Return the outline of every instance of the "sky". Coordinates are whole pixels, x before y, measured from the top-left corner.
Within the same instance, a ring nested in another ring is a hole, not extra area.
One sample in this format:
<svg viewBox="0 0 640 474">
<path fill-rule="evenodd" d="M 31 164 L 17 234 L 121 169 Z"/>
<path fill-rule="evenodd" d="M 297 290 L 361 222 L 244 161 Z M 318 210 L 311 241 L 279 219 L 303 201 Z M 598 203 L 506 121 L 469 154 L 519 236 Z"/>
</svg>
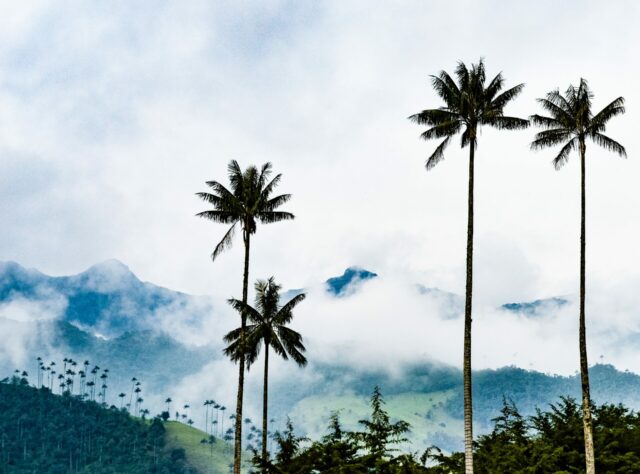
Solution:
<svg viewBox="0 0 640 474">
<path fill-rule="evenodd" d="M 278 191 L 294 194 L 286 209 L 297 215 L 294 221 L 260 227 L 252 242 L 251 280 L 275 275 L 285 288 L 310 287 L 356 264 L 395 282 L 413 282 L 457 293 L 464 292 L 468 151 L 452 143 L 443 162 L 427 173 L 423 164 L 437 144 L 419 140 L 421 128 L 406 119 L 415 112 L 442 105 L 429 84 L 429 75 L 484 58 L 489 77 L 503 71 L 507 86 L 526 83 L 524 91 L 507 109 L 508 114 L 522 117 L 541 112 L 534 99 L 587 77 L 594 92 L 594 106 L 599 109 L 620 95 L 627 100 L 627 114 L 612 121 L 606 132 L 626 146 L 628 160 L 588 145 L 587 252 L 588 290 L 598 311 L 595 325 L 615 324 L 615 331 L 640 331 L 635 319 L 632 281 L 637 281 L 640 196 L 635 191 L 639 169 L 637 122 L 640 5 L 635 2 L 476 2 L 287 2 L 283 1 L 47 2 L 11 2 L 0 6 L 0 216 L 0 260 L 12 260 L 52 275 L 74 274 L 111 257 L 126 263 L 141 279 L 173 289 L 220 299 L 241 295 L 242 242 L 212 263 L 208 255 L 227 229 L 194 216 L 208 207 L 194 195 L 211 179 L 226 182 L 226 164 L 234 158 L 243 166 L 270 161 L 283 178 Z M 535 129 L 505 133 L 483 128 L 476 157 L 475 300 L 482 309 L 507 302 L 577 294 L 579 251 L 579 171 L 576 156 L 559 172 L 550 165 L 555 150 L 529 151 Z M 402 305 L 392 282 L 384 308 L 419 319 L 420 305 Z M 307 310 L 319 326 L 325 305 Z M 373 301 L 351 310 L 364 319 Z"/>
</svg>

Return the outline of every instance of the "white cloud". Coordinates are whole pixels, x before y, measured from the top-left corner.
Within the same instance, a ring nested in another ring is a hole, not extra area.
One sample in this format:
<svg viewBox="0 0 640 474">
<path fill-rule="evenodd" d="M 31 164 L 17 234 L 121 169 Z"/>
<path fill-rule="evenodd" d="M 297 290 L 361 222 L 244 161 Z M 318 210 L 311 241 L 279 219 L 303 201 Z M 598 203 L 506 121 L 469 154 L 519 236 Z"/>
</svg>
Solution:
<svg viewBox="0 0 640 474">
<path fill-rule="evenodd" d="M 3 13 L 0 54 L 0 208 L 3 217 L 0 259 L 11 259 L 56 274 L 74 273 L 112 256 L 125 262 L 143 279 L 188 292 L 212 294 L 218 303 L 241 293 L 242 243 L 211 265 L 208 256 L 225 229 L 193 217 L 205 207 L 194 196 L 209 178 L 225 181 L 226 163 L 234 157 L 244 165 L 270 160 L 284 176 L 280 190 L 295 194 L 288 208 L 297 214 L 296 221 L 260 228 L 252 243 L 251 279 L 273 275 L 288 285 L 309 287 L 355 263 L 387 277 L 463 292 L 466 228 L 466 150 L 450 147 L 445 161 L 428 174 L 421 166 L 434 144 L 419 141 L 420 128 L 408 122 L 406 116 L 439 103 L 428 85 L 428 75 L 485 56 L 490 75 L 503 70 L 509 84 L 527 82 L 525 91 L 509 110 L 516 116 L 537 112 L 534 98 L 587 76 L 596 94 L 596 108 L 621 94 L 632 104 L 638 102 L 637 61 L 639 7 L 631 1 L 608 5 L 597 2 L 513 4 L 491 1 L 456 4 L 342 2 L 297 6 L 287 2 L 215 3 L 194 1 L 157 4 L 22 3 Z M 476 203 L 476 282 L 478 347 L 482 349 L 484 324 L 488 332 L 500 329 L 500 315 L 482 307 L 496 302 L 577 292 L 579 204 L 577 160 L 558 173 L 549 166 L 554 151 L 531 153 L 527 146 L 534 132 L 500 133 L 484 130 L 478 148 Z M 459 321 L 440 321 L 402 284 L 383 280 L 339 308 L 319 295 L 305 304 L 305 325 L 338 347 L 363 337 L 383 354 L 432 353 L 457 364 Z M 639 195 L 634 192 L 638 166 L 634 107 L 607 131 L 626 145 L 630 160 L 621 160 L 589 147 L 588 264 L 590 291 L 604 293 L 595 282 L 621 283 L 637 276 L 635 257 Z M 479 352 L 476 359 L 484 365 L 530 359 L 506 344 L 487 346 L 489 360 Z M 613 320 L 629 321 L 623 308 L 617 315 L 594 313 L 595 324 L 613 327 Z M 540 323 L 524 321 L 515 340 L 543 331 Z M 583 49 L 573 47 L 576 36 L 584 39 Z M 173 321 L 167 328 L 181 334 Z"/>
</svg>

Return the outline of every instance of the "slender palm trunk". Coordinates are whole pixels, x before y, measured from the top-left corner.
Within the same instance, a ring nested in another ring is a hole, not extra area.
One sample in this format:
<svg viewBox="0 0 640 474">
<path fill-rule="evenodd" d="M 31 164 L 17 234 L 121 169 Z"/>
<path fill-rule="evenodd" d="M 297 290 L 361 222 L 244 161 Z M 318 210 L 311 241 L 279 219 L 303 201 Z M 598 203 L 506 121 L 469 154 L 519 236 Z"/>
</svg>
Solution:
<svg viewBox="0 0 640 474">
<path fill-rule="evenodd" d="M 582 398 L 583 422 L 585 449 L 586 474 L 595 474 L 595 459 L 592 426 L 592 420 L 590 406 L 590 391 L 587 354 L 586 339 L 585 304 L 585 277 L 586 269 L 585 260 L 586 238 L 586 207 L 585 162 L 586 146 L 583 140 L 580 144 L 581 164 L 581 225 L 580 258 L 580 303 L 579 326 L 579 344 Z"/>
<path fill-rule="evenodd" d="M 241 354 L 239 362 L 239 372 L 236 411 L 234 451 L 234 474 L 240 474 L 241 464 L 242 436 L 242 420 L 243 398 L 245 364 L 244 347 L 244 336 L 246 325 L 246 315 L 244 310 L 241 315 Z M 245 305 L 247 304 L 248 296 L 249 260 L 250 250 L 250 235 L 246 229 L 244 238 L 245 248 L 244 269 L 243 276 L 243 289 L 242 300 Z"/>
<path fill-rule="evenodd" d="M 266 463 L 268 458 L 267 447 L 267 433 L 268 427 L 267 423 L 268 417 L 268 373 L 269 351 L 269 344 L 265 342 L 265 354 L 264 371 L 263 394 L 263 412 L 262 435 L 262 454 L 263 462 Z"/>
<path fill-rule="evenodd" d="M 470 146 L 469 169 L 468 210 L 467 244 L 466 263 L 465 319 L 464 322 L 464 357 L 463 364 L 464 420 L 465 464 L 465 474 L 473 474 L 473 464 L 472 389 L 471 362 L 471 335 L 472 313 L 472 287 L 473 253 L 473 218 L 474 176 L 474 163 L 475 139 L 472 139 Z"/>
</svg>

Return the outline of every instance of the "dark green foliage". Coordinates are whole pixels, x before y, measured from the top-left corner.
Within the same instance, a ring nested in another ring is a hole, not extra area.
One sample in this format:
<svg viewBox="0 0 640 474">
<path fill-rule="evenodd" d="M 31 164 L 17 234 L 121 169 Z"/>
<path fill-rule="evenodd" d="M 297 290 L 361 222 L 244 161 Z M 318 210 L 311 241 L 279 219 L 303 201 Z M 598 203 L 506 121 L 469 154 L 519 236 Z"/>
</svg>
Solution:
<svg viewBox="0 0 640 474">
<path fill-rule="evenodd" d="M 412 455 L 402 454 L 393 458 L 393 445 L 405 441 L 403 436 L 409 429 L 409 424 L 403 421 L 391 422 L 389 415 L 383 408 L 384 400 L 377 386 L 371 399 L 372 414 L 370 419 L 359 421 L 364 428 L 362 432 L 347 432 L 342 429 L 337 412 L 331 415 L 328 433 L 320 440 L 304 446 L 310 440 L 295 435 L 293 424 L 289 420 L 284 432 L 275 434 L 274 438 L 279 449 L 275 457 L 274 463 L 264 463 L 257 455 L 254 461 L 263 471 L 273 473 L 297 473 L 301 474 L 318 472 L 329 473 L 421 473 L 425 469 Z"/>
<path fill-rule="evenodd" d="M 161 421 L 156 419 L 149 424 L 131 417 L 125 412 L 112 407 L 107 409 L 94 402 L 81 400 L 77 397 L 66 394 L 62 396 L 54 395 L 47 388 L 37 389 L 29 386 L 17 377 L 0 385 L 0 473 L 46 473 L 50 474 L 85 473 L 186 473 L 191 471 L 186 467 L 184 452 L 166 452 L 164 445 L 164 427 Z"/>
<path fill-rule="evenodd" d="M 474 471 L 478 473 L 548 473 L 552 472 L 575 473 L 584 471 L 585 461 L 581 407 L 574 399 L 563 397 L 559 403 L 550 406 L 549 411 L 538 410 L 536 415 L 526 418 L 521 416 L 512 401 L 504 399 L 500 416 L 494 419 L 494 427 L 491 433 L 479 437 L 474 444 Z M 596 471 L 602 473 L 640 473 L 640 416 L 621 405 L 605 405 L 593 407 Z M 464 472 L 464 458 L 462 453 L 443 454 L 436 448 L 432 448 L 425 453 L 425 458 L 437 463 L 426 471 L 433 473 L 451 473 Z"/>
</svg>

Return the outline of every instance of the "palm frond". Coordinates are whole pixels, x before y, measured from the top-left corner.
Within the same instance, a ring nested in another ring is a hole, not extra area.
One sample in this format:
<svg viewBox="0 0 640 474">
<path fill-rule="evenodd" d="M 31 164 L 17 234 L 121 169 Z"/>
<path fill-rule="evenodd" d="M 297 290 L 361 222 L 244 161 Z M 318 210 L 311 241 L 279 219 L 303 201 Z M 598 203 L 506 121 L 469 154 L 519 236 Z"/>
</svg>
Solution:
<svg viewBox="0 0 640 474">
<path fill-rule="evenodd" d="M 460 130 L 461 126 L 461 121 L 457 118 L 447 122 L 442 122 L 435 126 L 427 130 L 420 135 L 424 140 L 428 140 L 432 139 L 441 138 L 454 135 Z"/>
<path fill-rule="evenodd" d="M 273 211 L 269 212 L 260 212 L 257 216 L 260 221 L 264 224 L 274 223 L 286 220 L 291 220 L 295 218 L 294 214 L 288 212 L 278 211 Z"/>
<path fill-rule="evenodd" d="M 267 162 L 262 165 L 258 179 L 258 189 L 263 189 L 272 171 L 272 164 L 269 162 Z M 280 174 L 273 179 L 276 181 L 275 187 L 280 179 Z"/>
<path fill-rule="evenodd" d="M 619 97 L 605 107 L 592 118 L 590 122 L 589 131 L 593 133 L 601 132 L 605 130 L 607 122 L 612 118 L 618 115 L 625 113 L 625 109 L 624 105 L 625 101 L 624 97 Z"/>
<path fill-rule="evenodd" d="M 442 71 L 436 76 L 431 76 L 431 80 L 432 86 L 436 92 L 450 109 L 456 109 L 460 96 L 460 91 L 454 80 L 450 76 L 447 72 Z"/>
<path fill-rule="evenodd" d="M 524 88 L 525 84 L 521 83 L 505 91 L 496 97 L 491 102 L 491 107 L 497 109 L 501 111 L 509 102 L 515 98 L 521 93 Z"/>
<path fill-rule="evenodd" d="M 408 119 L 420 125 L 435 126 L 447 122 L 460 119 L 460 117 L 457 113 L 441 108 L 439 109 L 428 109 L 416 114 L 409 116 Z"/>
<path fill-rule="evenodd" d="M 561 144 L 570 139 L 572 135 L 572 131 L 562 128 L 556 128 L 558 129 L 545 130 L 537 133 L 534 140 L 530 146 L 532 150 L 536 150 Z"/>
<path fill-rule="evenodd" d="M 553 117 L 542 116 L 537 114 L 529 116 L 530 121 L 533 125 L 549 129 L 550 128 L 560 128 L 564 127 L 564 124 L 560 122 L 557 118 Z"/>
<path fill-rule="evenodd" d="M 470 75 L 469 71 L 466 66 L 461 60 L 457 64 L 455 71 L 458 80 L 459 88 L 461 92 L 469 89 L 470 83 Z"/>
<path fill-rule="evenodd" d="M 289 356 L 286 349 L 279 338 L 277 333 L 273 332 L 269 342 L 271 347 L 277 355 L 281 357 L 285 360 L 288 360 Z"/>
<path fill-rule="evenodd" d="M 560 97 L 564 102 L 564 100 L 557 90 L 547 94 L 547 98 L 541 99 L 537 99 L 537 102 L 560 123 L 567 127 L 573 126 L 575 125 L 575 121 L 571 115 L 571 111 L 568 105 L 565 107 L 560 106 L 557 102 L 550 99 L 550 97 Z"/>
<path fill-rule="evenodd" d="M 231 298 L 226 301 L 239 313 L 243 314 L 251 321 L 256 324 L 259 324 L 263 322 L 263 318 L 259 311 L 258 311 L 250 305 L 238 299 Z"/>
<path fill-rule="evenodd" d="M 219 197 L 220 201 L 217 201 L 227 209 L 241 209 L 241 202 L 235 194 L 229 190 L 223 185 L 216 181 L 207 181 L 206 184 L 213 189 L 214 193 Z M 208 193 L 196 193 L 199 195 Z"/>
<path fill-rule="evenodd" d="M 568 160 L 569 155 L 572 150 L 576 150 L 578 146 L 579 140 L 577 137 L 574 137 L 562 147 L 560 151 L 557 156 L 553 159 L 552 163 L 555 169 L 558 170 L 564 166 Z"/>
<path fill-rule="evenodd" d="M 611 151 L 617 154 L 622 157 L 626 158 L 627 156 L 625 148 L 621 144 L 607 136 L 601 133 L 595 133 L 589 135 L 590 137 L 595 143 L 609 151 Z"/>
<path fill-rule="evenodd" d="M 277 329 L 280 341 L 281 341 L 288 354 L 298 365 L 303 366 L 307 365 L 307 359 L 302 353 L 306 351 L 306 349 L 302 341 L 302 336 L 297 332 L 285 326 L 279 326 Z"/>
<path fill-rule="evenodd" d="M 213 262 L 220 254 L 232 246 L 233 238 L 235 231 L 236 222 L 230 227 L 221 240 L 216 246 L 213 251 L 211 256 Z M 204 211 L 207 212 L 213 212 L 211 211 Z"/>
<path fill-rule="evenodd" d="M 213 194 L 205 192 L 197 192 L 196 195 L 197 196 L 202 200 L 213 205 L 217 209 L 218 209 L 222 206 L 224 202 L 222 198 L 220 196 Z"/>
<path fill-rule="evenodd" d="M 486 122 L 487 124 L 495 127 L 500 130 L 514 130 L 523 129 L 527 128 L 530 124 L 529 120 L 513 117 L 509 117 L 500 115 L 491 119 Z"/>
<path fill-rule="evenodd" d="M 504 79 L 501 72 L 494 77 L 494 78 L 489 84 L 486 89 L 485 94 L 486 100 L 489 102 L 493 102 L 496 95 L 502 88 L 504 83 Z"/>
<path fill-rule="evenodd" d="M 233 330 L 229 332 L 223 337 L 223 341 L 228 344 L 238 340 L 240 337 L 243 331 L 241 327 Z"/>
<path fill-rule="evenodd" d="M 260 212 L 271 212 L 287 202 L 291 199 L 291 194 L 283 194 L 266 200 L 261 202 Z"/>
<path fill-rule="evenodd" d="M 261 191 L 260 192 L 260 201 L 264 202 L 268 201 L 269 197 L 273 191 L 278 185 L 281 179 L 282 174 L 278 174 L 267 184 L 260 187 Z"/>
<path fill-rule="evenodd" d="M 214 222 L 225 224 L 230 224 L 235 222 L 238 220 L 238 216 L 234 213 L 227 212 L 227 211 L 212 210 L 208 210 L 197 213 L 196 216 L 210 220 Z"/>
<path fill-rule="evenodd" d="M 427 170 L 431 169 L 441 161 L 444 157 L 444 151 L 448 145 L 451 139 L 451 136 L 446 137 L 436 148 L 432 154 L 427 160 L 425 165 Z"/>
<path fill-rule="evenodd" d="M 241 168 L 239 164 L 236 160 L 231 160 L 227 167 L 228 175 L 231 186 L 232 193 L 237 197 L 242 196 L 243 192 L 243 187 L 244 175 Z"/>
<path fill-rule="evenodd" d="M 280 309 L 273 320 L 278 324 L 286 324 L 291 320 L 292 316 L 292 312 L 295 307 L 306 298 L 306 293 L 300 293 L 291 299 L 284 305 Z"/>
</svg>

